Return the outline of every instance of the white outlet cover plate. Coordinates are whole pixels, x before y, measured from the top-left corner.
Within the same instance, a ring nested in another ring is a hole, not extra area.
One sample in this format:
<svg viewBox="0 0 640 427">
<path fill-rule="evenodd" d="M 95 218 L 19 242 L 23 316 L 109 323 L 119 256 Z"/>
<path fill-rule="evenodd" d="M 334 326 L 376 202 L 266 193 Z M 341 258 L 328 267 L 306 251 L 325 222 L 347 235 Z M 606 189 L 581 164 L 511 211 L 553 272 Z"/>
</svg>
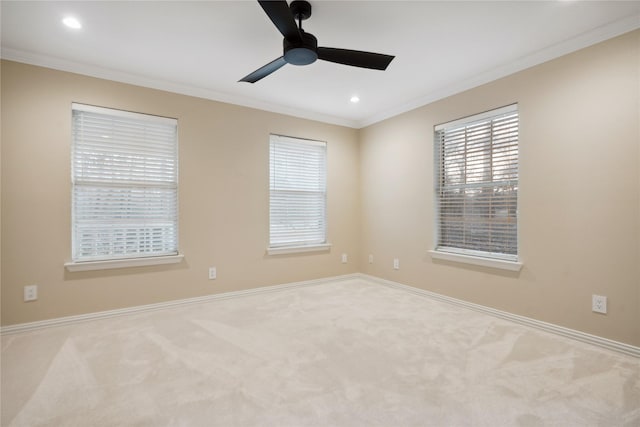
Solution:
<svg viewBox="0 0 640 427">
<path fill-rule="evenodd" d="M 37 300 L 38 296 L 38 292 L 37 285 L 30 285 L 24 287 L 24 301 L 32 301 Z"/>
<path fill-rule="evenodd" d="M 607 313 L 607 296 L 595 295 L 596 294 L 592 295 L 592 311 L 595 312 L 605 314 Z"/>
</svg>

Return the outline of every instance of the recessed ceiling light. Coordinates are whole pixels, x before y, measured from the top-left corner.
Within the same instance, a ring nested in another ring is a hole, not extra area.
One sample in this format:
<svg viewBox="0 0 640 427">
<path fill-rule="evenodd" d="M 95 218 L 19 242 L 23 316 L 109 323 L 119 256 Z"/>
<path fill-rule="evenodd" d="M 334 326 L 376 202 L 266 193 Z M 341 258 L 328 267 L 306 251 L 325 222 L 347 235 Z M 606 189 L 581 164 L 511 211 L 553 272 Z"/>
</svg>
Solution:
<svg viewBox="0 0 640 427">
<path fill-rule="evenodd" d="M 70 16 L 66 16 L 62 21 L 67 27 L 74 29 L 81 29 L 82 27 L 81 23 L 74 17 Z"/>
<path fill-rule="evenodd" d="M 357 96 L 355 95 L 350 98 L 350 102 L 354 103 L 358 103 L 360 100 L 361 99 Z"/>
</svg>

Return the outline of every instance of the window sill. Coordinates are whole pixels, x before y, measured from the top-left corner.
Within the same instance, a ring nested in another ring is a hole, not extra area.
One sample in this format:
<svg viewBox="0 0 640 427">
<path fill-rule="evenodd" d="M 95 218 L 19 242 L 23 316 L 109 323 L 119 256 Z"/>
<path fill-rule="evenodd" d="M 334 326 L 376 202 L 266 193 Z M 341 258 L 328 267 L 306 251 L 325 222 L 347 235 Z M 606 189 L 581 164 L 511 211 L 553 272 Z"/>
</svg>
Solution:
<svg viewBox="0 0 640 427">
<path fill-rule="evenodd" d="M 327 243 L 325 244 L 310 245 L 300 246 L 274 247 L 267 247 L 267 255 L 274 255 L 289 254 L 311 252 L 329 251 L 331 247 L 331 244 Z"/>
<path fill-rule="evenodd" d="M 520 262 L 497 259 L 468 255 L 433 250 L 429 250 L 432 259 L 437 259 L 449 261 L 469 264 L 492 268 L 512 271 L 519 272 L 524 264 Z"/>
<path fill-rule="evenodd" d="M 95 261 L 73 262 L 68 262 L 64 264 L 65 267 L 68 271 L 73 272 L 112 269 L 135 267 L 180 263 L 184 258 L 184 254 L 178 254 L 176 255 L 151 257 L 120 259 Z"/>
</svg>

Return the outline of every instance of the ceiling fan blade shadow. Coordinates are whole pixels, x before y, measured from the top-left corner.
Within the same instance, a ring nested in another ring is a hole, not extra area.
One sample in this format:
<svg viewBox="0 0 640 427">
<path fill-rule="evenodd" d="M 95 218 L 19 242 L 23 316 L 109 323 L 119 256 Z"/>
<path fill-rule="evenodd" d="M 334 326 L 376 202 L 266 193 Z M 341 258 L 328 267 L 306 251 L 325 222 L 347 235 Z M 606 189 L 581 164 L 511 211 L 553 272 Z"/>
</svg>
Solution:
<svg viewBox="0 0 640 427">
<path fill-rule="evenodd" d="M 370 69 L 385 70 L 388 66 L 395 56 L 388 55 L 354 50 L 323 47 L 318 47 L 317 51 L 319 59 L 336 63 Z"/>
<path fill-rule="evenodd" d="M 256 70 L 243 78 L 238 82 L 245 82 L 254 83 L 258 81 L 276 71 L 287 63 L 283 57 L 280 57 Z"/>
<path fill-rule="evenodd" d="M 257 0 L 267 15 L 285 38 L 291 40 L 301 40 L 302 37 L 288 4 L 286 0 L 276 1 Z"/>
</svg>

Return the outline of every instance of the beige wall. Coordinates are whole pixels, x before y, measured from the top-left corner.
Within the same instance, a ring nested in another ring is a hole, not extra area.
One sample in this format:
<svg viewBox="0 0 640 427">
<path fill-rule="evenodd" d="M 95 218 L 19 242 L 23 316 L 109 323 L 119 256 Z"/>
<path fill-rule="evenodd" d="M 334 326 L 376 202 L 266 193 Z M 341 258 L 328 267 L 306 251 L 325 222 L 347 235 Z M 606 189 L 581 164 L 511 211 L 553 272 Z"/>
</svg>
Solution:
<svg viewBox="0 0 640 427">
<path fill-rule="evenodd" d="M 635 345 L 640 345 L 640 32 L 637 31 L 367 127 L 359 131 L 281 115 L 10 62 L 2 62 L 2 325 L 6 325 L 361 271 L 439 293 Z M 70 102 L 79 102 L 179 118 L 180 158 L 180 247 L 187 259 L 180 265 L 78 273 L 65 272 L 63 265 L 70 253 Z M 519 274 L 432 260 L 426 252 L 433 247 L 434 232 L 432 133 L 433 125 L 518 101 L 521 121 L 520 206 L 520 253 L 525 266 Z M 333 246 L 331 253 L 265 257 L 268 234 L 268 136 L 270 132 L 329 141 L 329 238 Z M 605 316 L 591 313 L 590 302 L 593 292 L 609 297 L 609 313 Z M 22 287 L 33 283 L 40 285 L 38 302 L 22 303 Z M 206 277 L 209 265 L 218 267 L 218 279 L 210 282 Z M 400 258 L 400 271 L 391 269 L 394 257 Z M 343 251 L 349 254 L 349 264 L 339 263 Z M 374 254 L 374 264 L 367 264 L 368 254 Z"/>
<path fill-rule="evenodd" d="M 358 272 L 359 153 L 357 130 L 190 97 L 11 62 L 2 62 L 2 324 L 6 325 L 256 287 Z M 74 273 L 66 272 L 62 264 L 70 258 L 70 118 L 72 101 L 173 117 L 179 120 L 179 156 L 180 174 L 179 205 L 180 249 L 186 260 L 179 265 Z M 265 256 L 268 239 L 268 150 L 269 132 L 328 141 L 328 237 L 333 246 L 330 252 L 299 255 Z M 39 284 L 39 300 L 27 303 L 22 302 L 23 285 Z M 214 265 L 218 268 L 218 280 L 207 280 L 208 267 Z M 350 256 L 350 263 L 342 264 L 339 257 L 344 252 Z"/>
<path fill-rule="evenodd" d="M 361 262 L 362 272 L 491 307 L 635 345 L 640 345 L 640 121 L 639 115 L 640 30 L 420 108 L 368 127 L 361 132 L 361 185 L 362 223 Z M 515 102 L 519 104 L 520 117 L 520 165 L 519 232 L 520 254 L 525 266 L 519 274 L 432 260 L 426 251 L 434 247 L 433 160 L 433 126 L 438 124 Z M 607 295 L 609 304 L 607 316 L 591 313 L 591 294 Z M 400 271 L 391 269 L 394 256 L 400 259 Z M 367 254 L 374 254 L 374 264 L 366 263 Z"/>
</svg>

